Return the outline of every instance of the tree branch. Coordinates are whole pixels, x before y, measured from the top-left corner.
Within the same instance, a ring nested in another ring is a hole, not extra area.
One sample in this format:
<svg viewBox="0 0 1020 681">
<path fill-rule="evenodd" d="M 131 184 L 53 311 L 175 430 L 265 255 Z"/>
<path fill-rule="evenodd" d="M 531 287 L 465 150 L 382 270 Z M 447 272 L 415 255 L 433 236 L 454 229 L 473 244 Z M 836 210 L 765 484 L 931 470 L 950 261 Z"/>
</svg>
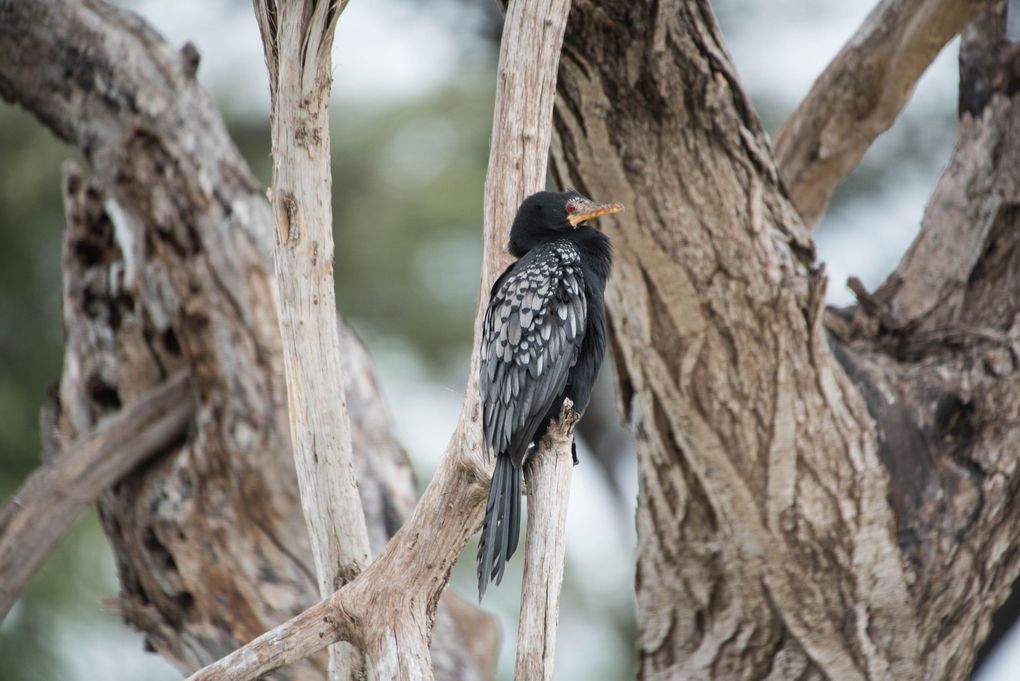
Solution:
<svg viewBox="0 0 1020 681">
<path fill-rule="evenodd" d="M 775 155 L 791 198 L 808 227 L 818 223 L 837 187 L 857 165 L 874 140 L 890 127 L 907 102 L 920 76 L 945 45 L 988 5 L 990 0 L 882 0 L 817 80 L 808 95 L 786 121 L 775 138 Z"/>
<path fill-rule="evenodd" d="M 5 616 L 30 578 L 67 532 L 84 508 L 94 502 L 102 492 L 139 464 L 181 438 L 192 418 L 194 409 L 188 373 L 182 370 L 116 414 L 101 421 L 94 431 L 71 444 L 57 456 L 32 473 L 0 512 L 0 621 Z"/>
<path fill-rule="evenodd" d="M 69 442 L 92 430 L 102 416 L 132 402 L 179 368 L 191 371 L 195 397 L 195 426 L 182 441 L 99 497 L 100 518 L 115 553 L 121 583 L 120 608 L 128 622 L 144 632 L 148 644 L 181 670 L 198 669 L 315 602 L 316 582 L 290 449 L 273 268 L 273 211 L 230 137 L 216 108 L 195 79 L 197 58 L 193 47 L 176 50 L 135 14 L 98 0 L 38 0 L 27 3 L 0 3 L 0 95 L 20 105 L 81 149 L 96 175 L 88 180 L 75 172 L 68 181 L 68 233 L 64 255 L 64 325 L 67 335 L 58 403 L 44 437 Z M 370 520 L 371 539 L 379 550 L 410 513 L 417 497 L 410 463 L 394 438 L 367 354 L 345 326 L 341 339 L 362 500 Z M 451 679 L 475 679 L 476 667 L 462 638 L 468 622 L 435 631 L 436 673 Z M 280 678 L 321 678 L 324 655 L 288 669 Z"/>
<path fill-rule="evenodd" d="M 487 482 L 491 474 L 491 461 L 486 460 L 481 436 L 478 385 L 478 353 L 476 341 L 460 420 L 438 470 L 409 518 L 373 563 L 353 581 L 313 608 L 190 677 L 190 681 L 249 680 L 308 655 L 345 636 L 365 652 L 377 678 L 432 679 L 426 640 L 434 618 L 435 608 L 460 550 L 481 523 Z M 559 50 L 570 2 L 564 0 L 544 0 L 538 3 L 517 0 L 511 4 L 503 31 L 489 168 L 486 183 L 486 209 L 483 270 L 479 306 L 481 310 L 492 281 L 507 259 L 501 252 L 518 201 L 544 185 L 544 177 Z M 326 617 L 338 622 L 352 622 L 351 627 L 323 628 Z M 475 327 L 476 340 L 481 322 L 478 314 Z"/>
<path fill-rule="evenodd" d="M 354 470 L 350 427 L 339 348 L 333 272 L 334 259 L 328 102 L 331 88 L 331 49 L 338 12 L 331 0 L 310 0 L 280 3 L 264 0 L 255 4 L 271 78 L 275 77 L 272 92 L 273 185 L 271 194 L 276 224 L 275 256 L 279 298 L 279 316 L 290 418 L 290 431 L 302 505 L 309 531 L 321 598 L 327 597 L 366 567 L 370 551 L 368 534 Z M 359 664 L 350 653 L 330 647 L 330 678 L 348 678 Z"/>
<path fill-rule="evenodd" d="M 565 400 L 558 421 L 550 426 L 537 451 L 528 458 L 525 470 L 528 513 L 527 537 L 518 631 L 515 678 L 539 681 L 549 681 L 553 679 L 560 594 L 564 570 L 566 521 L 573 464 L 572 455 L 573 431 L 580 417 L 569 400 Z"/>
</svg>

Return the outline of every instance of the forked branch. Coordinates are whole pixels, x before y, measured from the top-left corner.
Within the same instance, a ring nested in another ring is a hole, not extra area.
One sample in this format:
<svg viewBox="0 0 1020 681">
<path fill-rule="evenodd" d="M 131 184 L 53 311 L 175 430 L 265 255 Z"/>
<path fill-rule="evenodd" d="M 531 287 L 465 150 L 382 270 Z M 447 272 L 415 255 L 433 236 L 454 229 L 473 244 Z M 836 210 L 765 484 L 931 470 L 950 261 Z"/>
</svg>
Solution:
<svg viewBox="0 0 1020 681">
<path fill-rule="evenodd" d="M 882 0 L 817 80 L 808 95 L 783 125 L 775 140 L 775 155 L 788 190 L 806 225 L 812 226 L 818 223 L 837 187 L 856 166 L 876 138 L 890 127 L 909 99 L 919 78 L 945 45 L 990 3 L 986 0 Z"/>
<path fill-rule="evenodd" d="M 409 519 L 366 570 L 333 595 L 286 623 L 192 676 L 191 680 L 253 679 L 300 659 L 337 640 L 347 640 L 365 652 L 376 678 L 432 679 L 427 641 L 438 600 L 461 548 L 480 525 L 491 464 L 483 455 L 477 376 L 479 359 L 477 349 L 472 355 L 471 370 L 460 419 L 441 464 Z M 557 68 L 570 0 L 543 0 L 539 2 L 517 1 L 509 7 L 503 34 L 488 175 L 486 180 L 485 251 L 479 307 L 484 304 L 491 282 L 507 261 L 502 249 L 515 208 L 524 196 L 544 187 Z"/>
</svg>

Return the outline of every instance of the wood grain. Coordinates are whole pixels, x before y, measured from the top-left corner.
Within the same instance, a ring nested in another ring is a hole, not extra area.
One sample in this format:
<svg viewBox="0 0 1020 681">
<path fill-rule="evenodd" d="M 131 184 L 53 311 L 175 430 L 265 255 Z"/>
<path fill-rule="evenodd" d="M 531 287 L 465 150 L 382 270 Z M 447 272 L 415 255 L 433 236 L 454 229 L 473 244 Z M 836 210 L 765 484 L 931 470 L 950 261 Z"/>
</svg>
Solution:
<svg viewBox="0 0 1020 681">
<path fill-rule="evenodd" d="M 96 501 L 100 494 L 140 463 L 171 446 L 184 437 L 194 410 L 187 372 L 179 372 L 164 383 L 142 396 L 128 408 L 101 421 L 94 431 L 70 444 L 33 473 L 15 493 L 0 512 L 0 621 L 4 618 L 29 579 L 68 531 L 83 510 Z"/>
<path fill-rule="evenodd" d="M 550 425 L 539 450 L 527 459 L 524 472 L 527 495 L 528 519 L 514 678 L 540 681 L 552 681 L 554 668 L 562 582 L 565 561 L 567 512 L 573 466 L 572 448 L 574 428 L 580 417 L 572 408 L 569 398 L 564 403 L 558 421 Z"/>
<path fill-rule="evenodd" d="M 293 2 L 262 1 L 255 5 L 271 79 L 273 172 L 271 196 L 275 220 L 275 256 L 280 328 L 288 398 L 290 434 L 303 512 L 308 526 L 320 597 L 325 598 L 357 575 L 369 562 L 370 546 L 354 468 L 351 435 L 338 335 L 333 266 L 334 259 L 330 141 L 328 106 L 331 89 L 331 47 L 341 8 L 329 0 L 305 0 Z M 330 678 L 334 681 L 359 678 L 362 661 L 349 646 L 330 646 Z"/>
</svg>

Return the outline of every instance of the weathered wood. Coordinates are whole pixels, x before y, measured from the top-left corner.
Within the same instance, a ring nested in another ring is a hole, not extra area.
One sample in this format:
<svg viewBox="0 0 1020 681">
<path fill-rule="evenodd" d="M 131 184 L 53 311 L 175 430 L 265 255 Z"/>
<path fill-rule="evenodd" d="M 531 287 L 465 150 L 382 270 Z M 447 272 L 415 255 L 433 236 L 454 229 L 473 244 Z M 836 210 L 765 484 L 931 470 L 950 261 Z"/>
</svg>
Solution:
<svg viewBox="0 0 1020 681">
<path fill-rule="evenodd" d="M 551 681 L 553 677 L 560 598 L 565 558 L 567 512 L 573 463 L 572 450 L 574 428 L 580 417 L 573 409 L 571 401 L 566 399 L 558 421 L 550 425 L 539 451 L 528 458 L 524 471 L 527 493 L 528 518 L 515 670 L 515 678 L 539 681 Z"/>
<path fill-rule="evenodd" d="M 30 475 L 0 512 L 0 621 L 5 616 L 30 578 L 71 527 L 82 511 L 96 500 L 102 492 L 139 464 L 183 439 L 194 410 L 186 371 L 178 373 L 122 411 L 101 421 L 93 432 L 70 444 Z"/>
<path fill-rule="evenodd" d="M 493 281 L 513 260 L 505 250 L 506 233 L 523 199 L 546 186 L 548 154 L 553 129 L 548 123 L 555 99 L 557 74 L 570 0 L 535 0 L 531 2 L 508 2 L 497 72 L 495 103 L 484 196 L 485 241 L 495 247 L 487 249 L 483 261 L 483 281 Z M 488 289 L 483 289 L 478 308 L 482 311 L 488 299 Z M 483 317 L 479 313 L 476 320 L 475 338 Z M 478 373 L 473 365 L 472 376 Z"/>
<path fill-rule="evenodd" d="M 624 200 L 629 213 L 604 224 L 618 253 L 608 300 L 622 406 L 639 408 L 638 619 L 640 629 L 638 678 L 769 679 L 965 679 L 992 612 L 1020 570 L 1016 533 L 1001 534 L 1020 522 L 1014 451 L 1020 414 L 1016 345 L 1016 173 L 1006 169 L 1018 163 L 1014 53 L 992 36 L 964 43 L 974 50 L 998 50 L 981 114 L 963 118 L 958 148 L 928 210 L 921 236 L 897 274 L 859 310 L 826 316 L 822 310 L 825 282 L 798 214 L 785 196 L 770 149 L 723 48 L 708 2 L 615 3 L 577 0 L 567 31 L 561 68 L 553 170 L 560 182 Z"/>
<path fill-rule="evenodd" d="M 279 300 L 279 316 L 287 389 L 291 441 L 303 509 L 308 528 L 321 598 L 326 598 L 360 572 L 368 564 L 370 548 L 364 515 L 357 489 L 337 325 L 333 271 L 334 260 L 330 142 L 328 103 L 331 90 L 331 47 L 341 7 L 330 0 L 277 1 L 258 0 L 255 7 L 271 79 L 273 172 L 271 196 L 275 219 L 275 258 Z M 330 646 L 330 677 L 335 680 L 360 677 L 361 662 L 349 647 Z"/>
<path fill-rule="evenodd" d="M 478 390 L 478 345 L 476 341 L 464 404 L 457 427 L 440 465 L 407 522 L 361 575 L 311 610 L 231 654 L 228 658 L 194 674 L 189 681 L 250 680 L 318 650 L 340 637 L 350 641 L 367 654 L 371 673 L 381 679 L 432 679 L 427 640 L 435 615 L 435 608 L 460 550 L 481 523 L 492 462 L 484 453 Z M 492 139 L 492 156 L 503 160 L 490 166 L 486 184 L 487 206 L 484 235 L 484 256 L 479 308 L 483 309 L 492 282 L 508 258 L 502 253 L 518 198 L 542 187 L 523 183 L 543 181 L 548 149 L 539 145 L 550 136 L 542 128 L 549 127 L 559 52 L 542 43 L 563 30 L 554 17 L 566 18 L 566 9 L 551 14 L 522 0 L 510 4 L 502 40 L 517 47 L 501 50 Z M 328 616 L 355 623 L 311 638 L 308 628 Z M 476 320 L 475 339 L 479 336 L 480 318 Z"/>
<path fill-rule="evenodd" d="M 881 0 L 818 79 L 807 96 L 785 122 L 775 138 L 775 156 L 790 195 L 805 224 L 812 227 L 819 222 L 836 188 L 858 164 L 875 139 L 891 126 L 909 99 L 919 78 L 945 45 L 984 9 L 992 4 L 990 0 Z"/>
<path fill-rule="evenodd" d="M 951 158 L 930 199 L 917 238 L 889 278 L 862 304 L 830 324 L 844 351 L 840 358 L 858 383 L 881 434 L 880 456 L 890 475 L 889 500 L 894 510 L 902 560 L 913 569 L 911 589 L 917 604 L 917 626 L 925 654 L 917 678 L 967 679 L 994 614 L 1020 573 L 1020 555 L 1015 528 L 1020 521 L 1020 475 L 1015 454 L 1020 435 L 1020 279 L 1020 177 L 1014 170 L 1020 162 L 1020 97 L 1011 86 L 1020 76 L 1015 47 L 1005 39 L 1005 3 L 1000 3 L 964 31 L 961 49 L 961 111 L 959 136 Z"/>
<path fill-rule="evenodd" d="M 190 370 L 195 391 L 195 427 L 181 444 L 126 477 L 100 500 L 100 516 L 115 553 L 121 584 L 119 609 L 156 650 L 184 672 L 200 668 L 315 602 L 316 584 L 289 445 L 286 400 L 273 282 L 273 215 L 263 193 L 230 140 L 222 120 L 194 78 L 198 62 L 194 49 L 174 50 L 136 15 L 95 0 L 0 3 L 0 95 L 24 106 L 62 137 L 81 148 L 97 175 L 89 180 L 71 174 L 63 310 L 67 335 L 62 386 L 46 440 L 71 441 L 92 430 L 99 419 L 128 405 L 182 367 Z M 366 353 L 343 324 L 340 337 L 361 493 L 374 549 L 378 551 L 409 514 L 416 497 L 412 469 L 393 433 Z M 491 657 L 464 643 L 460 623 L 435 630 L 437 675 L 450 679 L 476 680 Z M 322 679 L 325 656 L 279 671 L 277 678 Z M 492 621 L 478 628 L 491 643 Z M 483 615 L 471 608 L 473 625 Z"/>
</svg>

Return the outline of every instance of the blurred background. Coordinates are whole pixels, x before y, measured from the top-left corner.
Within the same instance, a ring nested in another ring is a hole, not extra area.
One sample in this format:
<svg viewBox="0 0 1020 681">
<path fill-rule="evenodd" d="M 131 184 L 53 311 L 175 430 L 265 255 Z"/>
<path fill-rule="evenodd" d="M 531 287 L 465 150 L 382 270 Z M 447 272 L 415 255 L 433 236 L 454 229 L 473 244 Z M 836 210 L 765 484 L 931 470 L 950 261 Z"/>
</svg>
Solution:
<svg viewBox="0 0 1020 681">
<path fill-rule="evenodd" d="M 430 478 L 455 424 L 465 382 L 480 264 L 482 199 L 501 17 L 492 0 L 355 0 L 340 21 L 335 43 L 332 117 L 337 289 L 340 309 L 372 352 L 402 439 L 424 483 Z M 59 191 L 59 163 L 76 154 L 23 112 L 0 101 L 0 231 L 6 243 L 0 251 L 0 502 L 5 501 L 39 461 L 38 409 L 61 370 L 60 247 L 64 222 Z M 600 456 L 594 457 L 584 442 L 572 489 L 567 560 L 556 667 L 558 679 L 626 679 L 634 668 L 633 566 L 636 477 L 632 440 L 616 423 L 610 381 L 604 380 L 584 434 Z M 928 70 L 903 116 L 875 145 L 837 194 L 815 239 L 830 278 L 829 302 L 840 305 L 852 301 L 844 281 L 853 273 L 872 289 L 890 271 L 915 234 L 926 200 L 949 156 L 956 131 L 956 42 Z M 179 674 L 157 656 L 143 652 L 141 637 L 101 609 L 100 600 L 117 592 L 112 556 L 93 513 L 88 513 L 54 553 L 0 627 L 0 681 L 180 679 Z M 871 3 L 836 0 L 717 0 L 713 3 L 742 79 L 768 130 L 774 132 L 871 9 Z M 268 89 L 258 32 L 247 0 L 119 0 L 151 22 L 172 43 L 194 42 L 202 56 L 199 77 L 216 98 L 240 149 L 262 183 L 270 183 Z M 515 560 L 501 588 L 490 590 L 484 606 L 498 615 L 505 631 L 499 678 L 511 679 L 521 561 Z M 452 574 L 454 588 L 471 599 L 474 593 L 473 546 Z M 1009 659 L 999 656 L 986 665 L 980 681 L 1016 680 Z"/>
</svg>

